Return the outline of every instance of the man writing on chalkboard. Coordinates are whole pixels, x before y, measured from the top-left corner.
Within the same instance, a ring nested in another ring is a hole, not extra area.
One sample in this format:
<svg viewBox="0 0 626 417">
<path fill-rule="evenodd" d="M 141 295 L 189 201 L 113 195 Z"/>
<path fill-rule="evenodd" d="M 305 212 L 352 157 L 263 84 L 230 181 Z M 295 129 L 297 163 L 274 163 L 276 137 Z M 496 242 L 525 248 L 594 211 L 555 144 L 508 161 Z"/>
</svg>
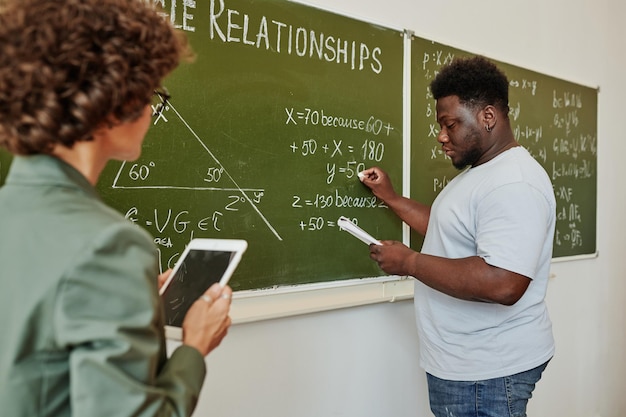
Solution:
<svg viewBox="0 0 626 417">
<path fill-rule="evenodd" d="M 415 310 L 421 346 L 420 361 L 427 374 L 431 410 L 437 416 L 526 416 L 527 403 L 538 380 L 555 351 L 551 325 L 544 299 L 546 291 L 552 252 L 556 206 L 551 183 L 545 171 L 515 140 L 508 116 L 508 82 L 506 76 L 492 63 L 482 57 L 456 60 L 444 67 L 431 84 L 431 91 L 436 101 L 437 119 L 440 129 L 437 139 L 454 166 L 464 170 L 444 188 L 431 207 L 398 195 L 394 190 L 387 174 L 377 167 L 363 171 L 361 180 L 407 224 L 425 237 L 422 252 L 416 252 L 396 241 L 382 241 L 383 245 L 370 245 L 370 255 L 386 273 L 416 277 Z"/>
</svg>

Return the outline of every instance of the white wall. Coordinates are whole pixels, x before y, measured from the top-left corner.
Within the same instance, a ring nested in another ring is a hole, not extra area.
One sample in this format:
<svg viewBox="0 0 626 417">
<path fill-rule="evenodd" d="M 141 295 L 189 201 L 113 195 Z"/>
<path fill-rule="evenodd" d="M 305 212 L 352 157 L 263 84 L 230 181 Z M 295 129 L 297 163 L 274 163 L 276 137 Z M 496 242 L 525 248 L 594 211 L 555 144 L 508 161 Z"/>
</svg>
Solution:
<svg viewBox="0 0 626 417">
<path fill-rule="evenodd" d="M 530 417 L 623 417 L 626 413 L 623 377 L 626 373 L 626 279 L 626 229 L 624 176 L 620 161 L 626 153 L 626 139 L 623 132 L 625 87 L 622 78 L 626 62 L 625 29 L 626 5 L 620 0 L 538 0 L 487 2 L 460 0 L 425 1 L 421 0 L 307 0 L 309 4 L 389 27 L 411 29 L 419 36 L 571 81 L 601 88 L 599 96 L 598 258 L 554 264 L 548 298 L 557 344 L 557 353 L 538 386 L 529 407 Z M 402 301 L 232 326 L 223 344 L 208 359 L 209 375 L 195 416 L 330 417 L 429 416 L 425 378 L 416 361 L 419 344 L 415 332 L 411 301 Z"/>
</svg>

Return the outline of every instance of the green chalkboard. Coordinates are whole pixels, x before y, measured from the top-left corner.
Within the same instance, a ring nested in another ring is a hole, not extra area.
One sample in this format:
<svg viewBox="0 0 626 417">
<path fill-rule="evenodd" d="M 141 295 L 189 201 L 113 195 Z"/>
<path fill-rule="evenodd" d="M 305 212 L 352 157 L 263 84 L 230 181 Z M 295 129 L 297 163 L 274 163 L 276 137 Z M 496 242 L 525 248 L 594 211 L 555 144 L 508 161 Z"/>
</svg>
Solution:
<svg viewBox="0 0 626 417">
<path fill-rule="evenodd" d="M 377 236 L 401 240 L 401 223 L 358 181 L 357 172 L 371 165 L 384 166 L 401 182 L 403 98 L 403 33 L 292 2 L 239 0 L 235 1 L 197 1 L 194 9 L 178 10 L 173 21 L 184 29 L 197 56 L 194 63 L 182 65 L 163 83 L 172 95 L 171 104 L 150 129 L 139 161 L 110 164 L 98 185 L 106 201 L 153 235 L 161 253 L 163 267 L 171 266 L 191 237 L 239 238 L 248 240 L 249 247 L 230 283 L 234 290 L 239 290 L 377 276 L 383 274 L 368 256 L 367 246 L 339 229 L 335 223 L 342 214 Z"/>
<path fill-rule="evenodd" d="M 553 258 L 596 253 L 597 166 L 597 90 L 501 62 L 495 61 L 505 72 L 509 81 L 510 118 L 515 137 L 544 167 L 552 180 L 557 201 L 557 220 Z M 472 53 L 413 36 L 411 44 L 412 119 L 411 124 L 411 197 L 427 203 L 432 202 L 438 193 L 458 173 L 442 152 L 436 138 L 439 128 L 436 122 L 435 103 L 428 87 L 440 67 L 455 57 L 468 56 Z M 421 236 L 411 235 L 411 243 L 414 248 L 420 248 L 423 241 Z"/>
<path fill-rule="evenodd" d="M 410 196 L 428 204 L 456 173 L 436 142 L 435 104 L 428 87 L 439 67 L 454 57 L 471 53 L 415 37 L 411 38 L 411 91 L 404 91 L 404 33 L 301 4 L 282 0 L 207 0 L 181 4 L 177 1 L 158 2 L 164 6 L 164 16 L 185 31 L 197 56 L 195 62 L 181 65 L 163 84 L 173 96 L 162 117 L 156 120 L 148 133 L 140 160 L 129 162 L 111 162 L 102 174 L 98 187 L 106 202 L 154 236 L 163 269 L 171 267 L 192 237 L 237 238 L 248 240 L 249 247 L 230 283 L 235 291 L 373 277 L 384 274 L 369 258 L 366 245 L 336 227 L 338 216 L 348 216 L 377 238 L 402 240 L 401 222 L 357 180 L 356 172 L 377 164 L 389 173 L 397 191 L 402 189 L 404 139 L 410 142 Z M 558 217 L 554 257 L 596 253 L 597 90 L 499 62 L 510 79 L 511 119 L 516 138 L 543 164 L 553 181 L 558 204 Z M 404 137 L 404 96 L 411 94 L 410 137 Z M 0 150 L 0 185 L 4 182 L 11 158 Z M 411 235 L 411 245 L 419 250 L 421 237 Z"/>
</svg>

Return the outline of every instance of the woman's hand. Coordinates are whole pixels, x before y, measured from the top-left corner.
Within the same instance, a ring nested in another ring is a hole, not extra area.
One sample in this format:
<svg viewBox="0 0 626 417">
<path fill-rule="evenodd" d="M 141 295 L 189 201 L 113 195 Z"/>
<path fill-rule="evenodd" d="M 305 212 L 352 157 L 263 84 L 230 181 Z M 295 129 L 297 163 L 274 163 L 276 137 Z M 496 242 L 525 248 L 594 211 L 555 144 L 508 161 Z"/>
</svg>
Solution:
<svg viewBox="0 0 626 417">
<path fill-rule="evenodd" d="M 161 290 L 162 286 L 164 285 L 172 271 L 172 269 L 171 268 L 161 273 L 163 274 L 159 274 L 157 280 L 158 290 Z"/>
<path fill-rule="evenodd" d="M 211 286 L 191 307 L 188 311 L 185 317 L 182 325 L 183 335 L 183 343 L 196 348 L 204 357 L 218 346 L 227 333 L 227 331 L 231 324 L 231 320 L 228 314 L 230 309 L 232 298 L 232 291 L 230 287 L 226 286 L 223 288 L 217 283 Z"/>
</svg>

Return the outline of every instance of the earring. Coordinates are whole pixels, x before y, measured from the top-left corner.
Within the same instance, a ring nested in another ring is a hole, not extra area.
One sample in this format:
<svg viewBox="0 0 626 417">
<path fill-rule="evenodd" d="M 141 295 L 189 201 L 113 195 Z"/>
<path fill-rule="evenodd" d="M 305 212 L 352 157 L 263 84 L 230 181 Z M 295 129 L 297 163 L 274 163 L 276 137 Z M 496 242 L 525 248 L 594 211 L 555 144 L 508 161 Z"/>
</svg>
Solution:
<svg viewBox="0 0 626 417">
<path fill-rule="evenodd" d="M 487 124 L 486 126 L 485 124 L 485 128 L 487 132 L 490 132 L 494 129 Z"/>
</svg>

